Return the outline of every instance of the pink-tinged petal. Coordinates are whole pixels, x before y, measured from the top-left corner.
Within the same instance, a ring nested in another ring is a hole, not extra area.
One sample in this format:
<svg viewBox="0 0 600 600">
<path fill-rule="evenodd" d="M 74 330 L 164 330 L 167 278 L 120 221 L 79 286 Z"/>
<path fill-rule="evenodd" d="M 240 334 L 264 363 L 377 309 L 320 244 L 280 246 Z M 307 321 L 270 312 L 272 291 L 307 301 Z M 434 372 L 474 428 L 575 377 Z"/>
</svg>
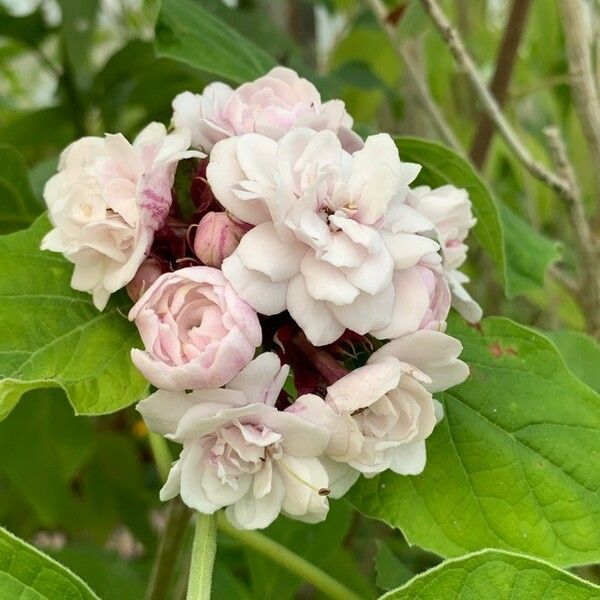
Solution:
<svg viewBox="0 0 600 600">
<path fill-rule="evenodd" d="M 418 211 L 402 201 L 395 200 L 391 202 L 383 223 L 386 229 L 394 233 L 402 232 L 407 233 L 423 233 L 435 231 L 435 226 L 433 222 L 424 215 Z"/>
<path fill-rule="evenodd" d="M 434 240 L 421 235 L 406 233 L 393 233 L 383 230 L 382 235 L 385 244 L 393 259 L 395 268 L 398 269 L 406 269 L 414 266 L 420 262 L 426 255 L 438 252 L 440 248 L 439 244 Z"/>
<path fill-rule="evenodd" d="M 285 486 L 279 474 L 274 474 L 271 481 L 271 487 L 269 492 L 259 497 L 249 491 L 246 495 L 233 505 L 227 507 L 225 514 L 228 520 L 236 527 L 240 529 L 261 529 L 269 526 L 280 515 L 282 503 L 286 493 Z"/>
<path fill-rule="evenodd" d="M 452 297 L 451 306 L 456 309 L 458 313 L 470 323 L 477 323 L 482 319 L 483 312 L 480 306 L 469 294 L 462 284 L 469 281 L 468 277 L 458 271 L 452 271 L 445 274 L 449 285 Z"/>
<path fill-rule="evenodd" d="M 250 134 L 239 137 L 237 145 L 237 155 L 240 166 L 245 175 L 248 180 L 254 181 L 265 187 L 275 188 L 274 174 L 276 171 L 276 157 L 278 146 L 276 142 L 266 137 L 256 134 Z"/>
<path fill-rule="evenodd" d="M 197 403 L 194 396 L 181 392 L 173 392 L 162 390 L 158 390 L 147 398 L 136 405 L 136 409 L 142 416 L 149 430 L 160 435 L 174 434 L 177 428 L 178 423 L 186 412 Z"/>
<path fill-rule="evenodd" d="M 274 282 L 267 276 L 257 271 L 247 269 L 235 252 L 224 261 L 222 266 L 223 274 L 240 297 L 259 313 L 269 315 L 277 314 L 286 309 L 286 297 L 288 282 Z"/>
<path fill-rule="evenodd" d="M 283 186 L 287 189 L 291 190 L 295 195 L 300 196 L 301 192 L 298 179 L 298 169 L 300 158 L 306 147 L 317 133 L 313 130 L 305 128 L 298 128 L 289 132 L 281 141 L 278 146 L 277 155 L 277 167 L 278 173 L 281 178 Z"/>
<path fill-rule="evenodd" d="M 332 459 L 340 461 L 347 461 L 357 456 L 361 449 L 362 443 L 362 437 L 356 423 L 349 414 L 341 414 L 335 411 L 318 396 L 311 394 L 306 394 L 299 397 L 285 412 L 291 413 L 326 430 L 329 434 L 329 441 L 327 445 L 326 452 Z"/>
<path fill-rule="evenodd" d="M 298 273 L 300 269 L 300 264 L 307 248 L 299 243 L 291 243 L 280 238 L 272 223 L 262 223 L 251 230 L 242 238 L 237 250 L 236 255 L 247 269 L 258 271 L 266 275 L 274 282 L 286 281 Z"/>
<path fill-rule="evenodd" d="M 319 258 L 330 263 L 336 267 L 359 267 L 365 260 L 367 256 L 367 252 L 364 247 L 352 241 L 348 235 L 341 231 L 337 231 L 331 235 L 330 241 Z M 322 224 L 322 220 L 315 216 L 319 221 Z"/>
<path fill-rule="evenodd" d="M 385 133 L 368 137 L 363 148 L 353 155 L 352 175 L 349 180 L 349 186 L 354 196 L 358 201 L 357 220 L 365 224 L 373 224 L 381 218 L 386 210 L 388 205 L 403 183 L 399 178 L 400 170 L 400 162 L 397 149 L 391 137 Z"/>
<path fill-rule="evenodd" d="M 391 455 L 390 470 L 401 475 L 419 475 L 423 470 L 426 463 L 426 447 L 424 441 L 420 441 L 410 444 L 402 444 L 391 450 Z"/>
<path fill-rule="evenodd" d="M 389 325 L 371 332 L 379 339 L 395 338 L 407 333 L 418 330 L 429 308 L 430 298 L 428 290 L 416 266 L 409 269 L 395 271 L 393 279 L 394 293 L 393 308 Z"/>
<path fill-rule="evenodd" d="M 243 391 L 249 403 L 262 403 L 273 406 L 289 372 L 289 365 L 281 365 L 280 359 L 273 353 L 267 352 L 260 355 L 252 361 L 232 380 L 227 384 L 226 388 Z"/>
<path fill-rule="evenodd" d="M 330 310 L 337 319 L 344 327 L 362 335 L 379 329 L 390 323 L 394 302 L 394 288 L 390 285 L 384 289 L 381 293 L 374 296 L 367 293 L 361 293 L 351 304 L 343 306 L 329 305 Z"/>
<path fill-rule="evenodd" d="M 468 366 L 458 358 L 462 350 L 462 344 L 457 339 L 440 332 L 429 330 L 422 330 L 405 335 L 386 344 L 374 353 L 369 359 L 369 363 L 377 361 L 385 357 L 393 357 L 403 362 L 411 364 L 431 378 L 432 382 L 424 386 L 431 392 L 442 391 L 460 383 L 468 377 L 469 371 Z"/>
<path fill-rule="evenodd" d="M 287 308 L 291 316 L 304 332 L 310 342 L 316 346 L 332 343 L 341 336 L 345 328 L 335 317 L 326 303 L 315 299 L 308 293 L 304 279 L 300 274 L 289 281 L 287 293 Z"/>
<path fill-rule="evenodd" d="M 181 487 L 181 460 L 174 462 L 170 470 L 166 481 L 159 493 L 160 500 L 165 502 L 179 495 Z"/>
<path fill-rule="evenodd" d="M 324 520 L 328 511 L 328 502 L 326 496 L 319 495 L 319 490 L 328 489 L 329 483 L 326 470 L 317 458 L 297 458 L 286 454 L 276 463 L 276 467 L 285 485 L 286 493 L 282 505 L 282 511 L 289 516 L 308 522 L 318 522 Z"/>
<path fill-rule="evenodd" d="M 182 501 L 188 506 L 193 509 L 206 514 L 212 514 L 222 507 L 222 504 L 216 504 L 209 499 L 203 486 L 203 479 L 202 475 L 209 463 L 208 451 L 202 446 L 198 444 L 189 446 L 185 457 L 181 459 L 181 485 L 180 493 Z"/>
<path fill-rule="evenodd" d="M 401 363 L 390 355 L 379 360 L 358 368 L 352 371 L 327 388 L 326 402 L 336 408 L 337 412 L 351 414 L 360 409 L 368 407 L 390 391 L 397 387 L 402 373 Z"/>
<path fill-rule="evenodd" d="M 389 252 L 384 246 L 380 252 L 368 255 L 363 263 L 358 267 L 344 268 L 343 271 L 348 281 L 362 291 L 374 296 L 383 292 L 387 287 L 391 285 L 394 264 Z"/>
<path fill-rule="evenodd" d="M 347 305 L 352 303 L 359 294 L 359 290 L 349 282 L 342 271 L 334 267 L 329 263 L 317 259 L 313 253 L 307 252 L 301 262 L 300 268 L 305 280 L 306 289 L 313 299 L 331 302 L 337 305 Z"/>
<path fill-rule="evenodd" d="M 324 452 L 328 445 L 330 437 L 330 431 L 321 424 L 314 424 L 289 411 L 273 411 L 264 415 L 262 421 L 268 426 L 282 435 L 281 445 L 285 453 L 298 457 L 318 457 Z"/>
<path fill-rule="evenodd" d="M 364 247 L 370 253 L 378 253 L 383 245 L 383 243 L 380 233 L 373 227 L 359 223 L 346 217 L 343 213 L 338 212 L 329 217 L 329 221 L 335 226 L 340 228 L 352 241 Z"/>
<path fill-rule="evenodd" d="M 256 225 L 269 220 L 269 214 L 263 200 L 259 198 L 251 200 L 241 200 L 234 192 L 234 188 L 248 179 L 239 162 L 237 153 L 239 138 L 230 138 L 218 142 L 212 150 L 209 164 L 207 168 L 207 180 L 215 196 L 224 207 L 236 217 L 245 222 Z"/>
<path fill-rule="evenodd" d="M 346 463 L 334 461 L 326 456 L 320 459 L 327 472 L 329 480 L 329 486 L 330 492 L 329 497 L 335 499 L 343 497 L 358 479 L 361 473 Z"/>
<path fill-rule="evenodd" d="M 103 197 L 108 207 L 123 217 L 127 224 L 133 227 L 137 224 L 138 214 L 136 199 L 136 186 L 132 181 L 122 178 L 115 178 L 107 182 L 103 188 Z"/>
</svg>

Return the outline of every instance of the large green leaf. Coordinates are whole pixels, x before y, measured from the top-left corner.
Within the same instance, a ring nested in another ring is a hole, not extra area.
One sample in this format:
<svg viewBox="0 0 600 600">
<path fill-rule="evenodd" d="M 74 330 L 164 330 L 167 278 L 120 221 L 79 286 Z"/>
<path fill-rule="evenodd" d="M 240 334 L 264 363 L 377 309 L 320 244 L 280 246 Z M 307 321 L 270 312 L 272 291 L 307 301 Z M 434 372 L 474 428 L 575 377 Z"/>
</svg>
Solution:
<svg viewBox="0 0 600 600">
<path fill-rule="evenodd" d="M 402 529 L 409 541 L 445 556 L 457 556 L 466 552 L 492 546 L 526 552 L 560 565 L 581 564 L 600 560 L 600 396 L 580 381 L 568 370 L 554 345 L 542 335 L 503 318 L 487 318 L 476 329 L 455 318 L 451 321 L 450 332 L 461 340 L 464 346 L 463 359 L 470 365 L 471 375 L 466 382 L 440 395 L 446 415 L 428 440 L 428 460 L 424 473 L 415 477 L 404 477 L 388 472 L 369 480 L 361 479 L 347 497 L 363 512 Z"/>
<path fill-rule="evenodd" d="M 73 492 L 72 484 L 74 478 L 91 455 L 93 443 L 92 436 L 92 424 L 88 418 L 76 417 L 64 397 L 63 392 L 57 389 L 41 389 L 28 392 L 8 418 L 0 423 L 0 473 L 10 485 L 10 498 L 22 504 L 35 516 L 42 527 L 57 527 L 74 520 L 78 498 Z M 30 443 L 22 442 L 30 439 Z"/>
<path fill-rule="evenodd" d="M 28 176 L 27 167 L 23 159 L 16 149 L 6 144 L 0 144 L 0 234 L 6 233 L 28 227 L 43 210 L 41 203 L 33 193 Z"/>
<path fill-rule="evenodd" d="M 80 579 L 65 567 L 36 549 L 32 546 L 17 538 L 4 529 L 0 528 L 0 597 L 7 600 L 20 598 L 24 600 L 99 600 L 92 590 Z"/>
<path fill-rule="evenodd" d="M 163 0 L 156 26 L 156 47 L 158 54 L 184 62 L 201 70 L 237 83 L 241 83 L 258 77 L 274 66 L 274 61 L 269 55 L 202 7 L 200 3 L 189 0 Z"/>
<path fill-rule="evenodd" d="M 580 331 L 561 330 L 561 331 L 544 332 L 551 339 L 558 348 L 567 365 L 575 375 L 595 390 L 600 393 L 600 344 L 590 336 Z"/>
<path fill-rule="evenodd" d="M 600 600 L 600 587 L 558 569 L 545 562 L 525 556 L 496 550 L 485 550 L 459 559 L 449 560 L 417 577 L 404 586 L 383 596 L 381 600 L 552 600 Z"/>
<path fill-rule="evenodd" d="M 103 414 L 113 412 L 141 399 L 148 385 L 130 362 L 129 350 L 140 342 L 136 328 L 125 318 L 130 303 L 125 294 L 119 294 L 102 313 L 96 310 L 89 295 L 72 290 L 69 284 L 73 266 L 59 255 L 38 250 L 41 238 L 49 228 L 48 219 L 43 215 L 27 230 L 0 237 L 0 329 L 0 419 L 5 417 L 27 390 L 44 387 L 62 387 L 78 414 Z"/>
<path fill-rule="evenodd" d="M 505 237 L 507 258 L 508 280 L 508 296 L 513 296 L 534 289 L 544 288 L 544 278 L 548 266 L 559 259 L 561 255 L 558 243 L 547 238 L 533 229 L 522 219 L 506 206 L 501 204 L 500 211 Z"/>
<path fill-rule="evenodd" d="M 472 201 L 477 223 L 473 231 L 483 248 L 488 252 L 495 264 L 502 281 L 507 282 L 504 234 L 498 208 L 489 190 L 469 163 L 450 149 L 438 143 L 410 137 L 396 137 L 395 141 L 402 160 L 416 162 L 423 166 L 416 183 L 437 187 L 448 183 L 467 190 Z"/>
</svg>

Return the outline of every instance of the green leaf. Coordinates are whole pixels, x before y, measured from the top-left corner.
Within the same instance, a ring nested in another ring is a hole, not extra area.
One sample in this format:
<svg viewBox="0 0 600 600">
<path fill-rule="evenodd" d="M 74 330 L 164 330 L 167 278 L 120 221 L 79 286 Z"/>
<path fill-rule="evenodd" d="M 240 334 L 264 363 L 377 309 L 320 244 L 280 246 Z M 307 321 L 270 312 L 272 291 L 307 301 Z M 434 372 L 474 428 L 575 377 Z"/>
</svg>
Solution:
<svg viewBox="0 0 600 600">
<path fill-rule="evenodd" d="M 144 592 L 149 575 L 148 561 L 132 560 L 125 560 L 115 553 L 93 545 L 79 543 L 77 544 L 70 544 L 58 551 L 53 553 L 53 557 L 79 575 L 92 586 L 103 600 L 129 600 L 140 599 L 144 597 Z"/>
<path fill-rule="evenodd" d="M 377 541 L 377 552 L 375 557 L 376 579 L 376 583 L 378 587 L 384 590 L 389 590 L 403 584 L 411 578 L 414 573 L 404 564 L 403 564 L 386 543 L 382 541 Z"/>
<path fill-rule="evenodd" d="M 12 38 L 19 41 L 28 46 L 35 47 L 51 32 L 51 28 L 46 25 L 41 6 L 26 16 L 12 16 L 4 7 L 0 6 L 0 36 Z"/>
<path fill-rule="evenodd" d="M 0 234 L 8 233 L 20 229 L 28 227 L 43 210 L 42 204 L 36 197 L 32 191 L 25 162 L 16 149 L 6 144 L 0 144 Z"/>
<path fill-rule="evenodd" d="M 62 34 L 69 63 L 75 74 L 79 85 L 86 85 L 90 66 L 90 54 L 94 37 L 95 21 L 99 0 L 59 0 L 62 16 Z"/>
<path fill-rule="evenodd" d="M 504 234 L 497 204 L 490 192 L 468 161 L 443 145 L 430 141 L 407 137 L 396 137 L 395 141 L 402 160 L 416 162 L 423 166 L 416 183 L 437 187 L 448 183 L 467 190 L 472 201 L 477 223 L 473 231 L 483 248 L 488 252 L 496 267 L 502 282 L 506 285 L 507 275 Z"/>
<path fill-rule="evenodd" d="M 140 399 L 148 386 L 129 359 L 130 349 L 139 343 L 138 330 L 125 318 L 130 302 L 124 293 L 119 294 L 102 313 L 96 310 L 89 295 L 71 290 L 70 283 L 72 265 L 59 255 L 39 250 L 40 241 L 49 228 L 48 217 L 42 216 L 27 230 L 0 237 L 0 329 L 0 420 L 8 414 L 26 390 L 44 387 L 62 387 L 78 414 L 103 414 L 116 411 Z"/>
<path fill-rule="evenodd" d="M 0 528 L 0 597 L 5 599 L 18 598 L 36 600 L 99 600 L 92 590 L 80 579 L 70 571 L 51 558 L 45 555 L 32 546 L 17 538 L 4 529 Z"/>
<path fill-rule="evenodd" d="M 276 64 L 270 56 L 213 15 L 202 8 L 199 3 L 191 0 L 163 0 L 156 26 L 156 48 L 159 55 L 181 61 L 201 70 L 237 83 L 242 83 L 260 76 Z"/>
<path fill-rule="evenodd" d="M 560 259 L 561 255 L 558 243 L 550 240 L 536 231 L 510 209 L 501 204 L 500 209 L 505 238 L 507 259 L 508 277 L 508 296 L 512 297 L 527 291 L 544 287 L 544 278 L 548 266 Z"/>
<path fill-rule="evenodd" d="M 74 416 L 60 389 L 42 389 L 28 392 L 8 418 L 0 423 L 0 471 L 10 484 L 11 498 L 16 494 L 19 501 L 26 504 L 39 520 L 40 525 L 47 528 L 61 526 L 72 520 L 76 509 L 72 486 L 72 481 L 92 452 L 92 430 L 90 421 Z M 25 439 L 31 443 L 23 443 Z"/>
<path fill-rule="evenodd" d="M 600 444 L 600 396 L 571 374 L 554 345 L 542 335 L 504 318 L 487 318 L 477 328 L 468 326 L 457 318 L 450 321 L 449 332 L 460 339 L 464 346 L 462 357 L 470 366 L 471 376 L 466 382 L 440 395 L 446 415 L 427 442 L 428 458 L 424 473 L 415 477 L 404 477 L 388 472 L 369 480 L 361 478 L 347 497 L 364 513 L 402 529 L 408 541 L 447 557 L 492 546 L 526 552 L 549 560 L 558 565 L 583 564 L 600 560 Z"/>
<path fill-rule="evenodd" d="M 317 524 L 308 524 L 280 517 L 273 525 L 266 529 L 264 533 L 320 567 L 342 542 L 350 526 L 352 509 L 345 501 L 337 501 L 331 503 L 327 520 Z M 275 565 L 271 561 L 252 551 L 247 553 L 248 563 L 250 568 L 253 596 L 258 599 L 273 598 L 280 600 L 293 597 L 296 590 L 301 584 L 301 580 L 284 569 Z"/>
<path fill-rule="evenodd" d="M 549 331 L 544 333 L 558 348 L 567 365 L 576 376 L 595 390 L 600 393 L 600 344 L 590 336 L 582 332 L 576 331 L 563 330 L 561 331 Z"/>
<path fill-rule="evenodd" d="M 381 600 L 473 600 L 600 600 L 600 588 L 567 572 L 558 569 L 545 562 L 525 556 L 496 550 L 485 550 L 459 559 L 450 560 L 416 577 L 403 587 L 382 596 Z"/>
</svg>

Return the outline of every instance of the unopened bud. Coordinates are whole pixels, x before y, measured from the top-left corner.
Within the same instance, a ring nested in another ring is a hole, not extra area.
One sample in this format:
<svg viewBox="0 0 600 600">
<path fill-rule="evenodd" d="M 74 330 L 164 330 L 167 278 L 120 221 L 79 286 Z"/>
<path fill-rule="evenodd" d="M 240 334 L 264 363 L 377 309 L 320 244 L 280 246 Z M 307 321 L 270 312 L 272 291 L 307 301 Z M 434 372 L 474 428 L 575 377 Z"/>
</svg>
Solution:
<svg viewBox="0 0 600 600">
<path fill-rule="evenodd" d="M 127 292 L 130 298 L 136 303 L 144 293 L 156 280 L 164 272 L 159 263 L 160 262 L 153 258 L 147 258 L 140 266 L 134 277 L 127 285 Z"/>
<path fill-rule="evenodd" d="M 241 238 L 247 230 L 243 225 L 235 221 L 224 212 L 209 212 L 199 221 L 194 240 L 194 251 L 197 256 L 205 265 L 213 267 L 220 268 L 223 260 L 232 254 L 239 244 Z"/>
</svg>

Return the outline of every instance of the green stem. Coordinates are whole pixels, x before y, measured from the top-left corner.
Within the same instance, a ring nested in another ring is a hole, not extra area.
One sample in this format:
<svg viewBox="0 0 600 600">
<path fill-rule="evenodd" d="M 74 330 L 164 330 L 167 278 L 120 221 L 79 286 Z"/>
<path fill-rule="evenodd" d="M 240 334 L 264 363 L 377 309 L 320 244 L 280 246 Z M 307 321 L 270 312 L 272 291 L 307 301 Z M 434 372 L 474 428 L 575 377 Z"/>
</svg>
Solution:
<svg viewBox="0 0 600 600">
<path fill-rule="evenodd" d="M 167 520 L 161 538 L 155 559 L 146 593 L 145 600 L 164 600 L 167 596 L 171 581 L 174 568 L 181 551 L 181 547 L 190 518 L 191 512 L 179 499 L 176 498 L 170 501 L 167 516 Z"/>
<path fill-rule="evenodd" d="M 167 479 L 172 463 L 172 456 L 165 438 L 155 433 L 149 433 L 149 442 L 157 469 L 162 482 L 164 483 Z"/>
<path fill-rule="evenodd" d="M 210 600 L 212 583 L 212 575 L 216 549 L 216 520 L 214 515 L 208 515 L 197 512 L 194 538 L 192 552 L 191 566 L 188 587 L 187 600 Z"/>
<path fill-rule="evenodd" d="M 361 596 L 356 594 L 341 583 L 308 561 L 272 539 L 255 531 L 239 530 L 229 523 L 223 514 L 219 514 L 217 520 L 219 529 L 246 546 L 259 552 L 268 558 L 301 578 L 331 598 L 337 600 L 363 600 Z"/>
</svg>

